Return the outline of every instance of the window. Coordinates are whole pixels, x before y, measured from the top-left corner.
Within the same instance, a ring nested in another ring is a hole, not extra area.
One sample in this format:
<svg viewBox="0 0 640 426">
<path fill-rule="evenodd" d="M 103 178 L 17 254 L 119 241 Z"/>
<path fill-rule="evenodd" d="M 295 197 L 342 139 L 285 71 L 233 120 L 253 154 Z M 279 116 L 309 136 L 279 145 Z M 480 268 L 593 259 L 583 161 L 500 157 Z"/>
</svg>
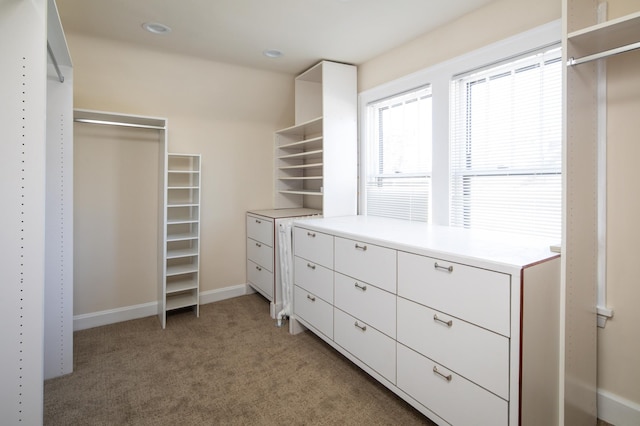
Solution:
<svg viewBox="0 0 640 426">
<path fill-rule="evenodd" d="M 560 41 L 562 30 L 560 20 L 541 26 L 360 93 L 361 152 L 359 213 L 425 221 L 437 225 L 476 228 L 537 235 L 557 243 L 561 237 L 562 176 L 561 131 L 562 127 L 561 60 Z"/>
<path fill-rule="evenodd" d="M 366 147 L 367 155 L 365 194 L 366 214 L 421 221 L 428 221 L 430 206 L 432 152 L 431 133 L 432 107 L 430 87 L 424 87 L 397 96 L 370 103 L 367 107 L 369 129 Z"/>
<path fill-rule="evenodd" d="M 450 225 L 455 226 L 506 231 L 560 238 L 561 232 L 562 157 L 561 153 L 562 117 L 561 51 L 557 47 L 509 61 L 501 65 L 455 77 L 452 82 L 452 126 L 450 168 Z"/>
</svg>

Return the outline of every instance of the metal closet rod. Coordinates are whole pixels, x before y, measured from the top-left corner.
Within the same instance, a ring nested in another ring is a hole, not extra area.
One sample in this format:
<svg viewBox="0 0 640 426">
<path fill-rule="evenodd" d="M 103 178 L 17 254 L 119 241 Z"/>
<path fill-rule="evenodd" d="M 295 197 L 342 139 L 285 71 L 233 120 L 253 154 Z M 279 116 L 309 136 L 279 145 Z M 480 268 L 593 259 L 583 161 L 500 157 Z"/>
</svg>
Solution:
<svg viewBox="0 0 640 426">
<path fill-rule="evenodd" d="M 64 77 L 61 72 L 54 54 L 50 45 L 48 41 L 47 43 L 47 47 L 48 53 L 52 61 L 54 67 L 59 79 L 60 83 L 64 83 Z"/>
<path fill-rule="evenodd" d="M 573 57 L 569 59 L 568 64 L 570 66 L 578 65 L 584 63 L 593 61 L 599 59 L 634 50 L 640 49 L 640 42 L 636 42 L 631 44 L 612 49 L 594 54 L 582 57 L 577 59 L 573 58 Z"/>
<path fill-rule="evenodd" d="M 99 120 L 80 118 L 74 118 L 75 123 L 76 122 L 94 124 L 119 126 L 128 127 L 148 129 L 165 130 L 167 129 L 163 126 L 146 125 L 142 124 L 130 123 L 111 121 L 103 120 Z"/>
</svg>

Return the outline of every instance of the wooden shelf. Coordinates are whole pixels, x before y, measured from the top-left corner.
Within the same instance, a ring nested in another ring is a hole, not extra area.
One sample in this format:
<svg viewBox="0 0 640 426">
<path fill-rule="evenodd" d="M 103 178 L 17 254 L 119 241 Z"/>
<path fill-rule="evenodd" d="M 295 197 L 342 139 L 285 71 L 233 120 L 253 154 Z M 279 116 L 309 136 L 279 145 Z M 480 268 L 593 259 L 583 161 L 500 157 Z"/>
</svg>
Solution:
<svg viewBox="0 0 640 426">
<path fill-rule="evenodd" d="M 167 277 L 172 276 L 198 272 L 200 266 L 196 263 L 192 264 L 176 265 L 167 267 L 166 275 Z"/>
<path fill-rule="evenodd" d="M 187 232 L 189 233 L 184 233 L 168 234 L 167 237 L 167 242 L 185 241 L 190 240 L 194 240 L 199 238 L 197 232 Z"/>
<path fill-rule="evenodd" d="M 323 176 L 305 176 L 293 177 L 281 176 L 280 175 L 279 180 L 323 180 Z"/>
<path fill-rule="evenodd" d="M 324 150 L 321 149 L 317 150 L 300 152 L 292 154 L 289 154 L 277 157 L 279 159 L 305 158 L 316 157 L 321 157 L 322 151 Z"/>
<path fill-rule="evenodd" d="M 572 32 L 567 35 L 568 47 L 567 56 L 577 60 L 581 58 L 618 48 L 627 45 L 640 42 L 640 11 L 632 14 L 605 22 Z"/>
<path fill-rule="evenodd" d="M 311 168 L 318 168 L 323 166 L 323 163 L 314 163 L 312 164 L 302 164 L 298 165 L 284 166 L 278 168 L 281 170 L 304 169 Z"/>
<path fill-rule="evenodd" d="M 294 142 L 283 144 L 277 147 L 281 149 L 296 148 L 311 146 L 315 146 L 313 145 L 316 144 L 320 147 L 322 143 L 323 138 L 321 135 L 316 137 L 312 138 Z"/>
<path fill-rule="evenodd" d="M 198 283 L 196 279 L 189 277 L 189 278 L 168 283 L 167 284 L 167 288 L 166 290 L 167 294 L 175 293 L 190 290 L 197 289 Z"/>
<path fill-rule="evenodd" d="M 294 135 L 301 136 L 304 140 L 304 136 L 309 135 L 314 135 L 314 137 L 322 132 L 323 119 L 321 116 L 316 118 L 275 132 L 280 135 Z"/>
<path fill-rule="evenodd" d="M 324 194 L 320 191 L 300 190 L 280 190 L 279 193 L 284 194 L 289 194 L 308 195 L 320 196 Z"/>
<path fill-rule="evenodd" d="M 197 256 L 199 254 L 198 249 L 198 247 L 193 247 L 189 248 L 183 249 L 178 249 L 168 250 L 167 253 L 167 259 L 173 259 L 180 258 Z"/>
<path fill-rule="evenodd" d="M 167 297 L 166 308 L 167 311 L 192 306 L 198 306 L 198 297 L 195 291 L 190 293 L 183 293 Z"/>
</svg>

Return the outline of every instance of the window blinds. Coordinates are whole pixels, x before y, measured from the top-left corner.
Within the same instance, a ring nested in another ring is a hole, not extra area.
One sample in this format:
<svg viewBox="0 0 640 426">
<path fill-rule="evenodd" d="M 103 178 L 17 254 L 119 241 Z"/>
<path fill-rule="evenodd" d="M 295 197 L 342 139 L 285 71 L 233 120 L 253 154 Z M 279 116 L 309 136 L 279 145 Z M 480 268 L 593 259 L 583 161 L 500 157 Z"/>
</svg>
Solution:
<svg viewBox="0 0 640 426">
<path fill-rule="evenodd" d="M 518 58 L 497 66 L 455 77 L 452 82 L 452 130 L 450 152 L 450 225 L 531 234 L 561 239 L 561 197 L 562 77 L 560 48 L 554 47 Z"/>
<path fill-rule="evenodd" d="M 432 108 L 430 87 L 424 87 L 402 94 L 369 104 L 368 111 L 370 125 L 367 140 L 367 169 L 365 189 L 366 214 L 419 221 L 428 221 L 430 214 L 432 149 L 431 136 L 432 130 L 431 126 Z"/>
</svg>

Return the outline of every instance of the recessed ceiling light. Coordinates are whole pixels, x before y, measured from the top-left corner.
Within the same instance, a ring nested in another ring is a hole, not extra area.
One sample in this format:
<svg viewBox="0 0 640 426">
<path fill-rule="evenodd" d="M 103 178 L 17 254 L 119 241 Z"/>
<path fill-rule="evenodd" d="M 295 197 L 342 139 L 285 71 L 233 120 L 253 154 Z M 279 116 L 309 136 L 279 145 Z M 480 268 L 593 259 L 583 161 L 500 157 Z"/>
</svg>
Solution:
<svg viewBox="0 0 640 426">
<path fill-rule="evenodd" d="M 167 34 L 171 32 L 171 28 L 166 25 L 160 23 L 152 22 L 142 23 L 142 27 L 146 30 L 152 33 L 157 34 Z"/>
<path fill-rule="evenodd" d="M 263 55 L 269 58 L 279 58 L 283 56 L 283 54 L 281 51 L 274 49 L 268 49 L 264 51 L 263 50 Z"/>
</svg>

